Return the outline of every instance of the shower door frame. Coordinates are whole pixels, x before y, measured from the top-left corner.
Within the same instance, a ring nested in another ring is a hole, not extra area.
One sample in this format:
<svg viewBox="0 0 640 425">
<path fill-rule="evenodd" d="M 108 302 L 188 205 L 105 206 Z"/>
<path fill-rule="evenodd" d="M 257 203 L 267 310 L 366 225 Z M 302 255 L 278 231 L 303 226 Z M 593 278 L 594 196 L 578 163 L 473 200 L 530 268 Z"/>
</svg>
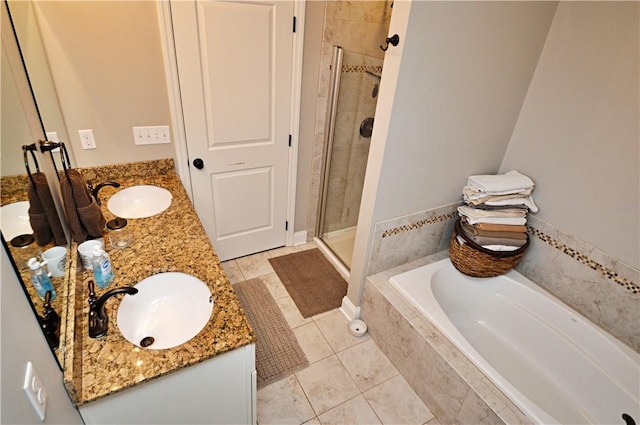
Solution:
<svg viewBox="0 0 640 425">
<path fill-rule="evenodd" d="M 323 151 L 323 164 L 322 168 L 323 172 L 322 187 L 321 195 L 319 201 L 319 217 L 316 228 L 316 234 L 319 239 L 323 240 L 323 232 L 326 215 L 326 201 L 328 192 L 329 180 L 329 168 L 331 163 L 334 139 L 338 97 L 340 85 L 341 73 L 343 57 L 343 49 L 339 46 L 334 46 L 331 64 L 331 71 L 330 90 L 328 96 L 329 113 L 326 126 L 326 142 Z M 346 267 L 344 261 L 339 261 Z"/>
</svg>

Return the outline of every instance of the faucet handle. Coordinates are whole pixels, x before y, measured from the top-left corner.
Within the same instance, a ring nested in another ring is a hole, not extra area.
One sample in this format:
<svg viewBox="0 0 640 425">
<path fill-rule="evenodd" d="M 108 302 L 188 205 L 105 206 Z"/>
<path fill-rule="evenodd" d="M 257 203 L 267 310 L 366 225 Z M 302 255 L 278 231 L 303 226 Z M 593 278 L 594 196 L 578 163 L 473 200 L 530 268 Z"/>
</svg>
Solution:
<svg viewBox="0 0 640 425">
<path fill-rule="evenodd" d="M 90 279 L 88 282 L 89 298 L 88 300 L 90 305 L 94 305 L 97 301 L 97 297 L 95 293 L 95 286 L 94 281 Z"/>
</svg>

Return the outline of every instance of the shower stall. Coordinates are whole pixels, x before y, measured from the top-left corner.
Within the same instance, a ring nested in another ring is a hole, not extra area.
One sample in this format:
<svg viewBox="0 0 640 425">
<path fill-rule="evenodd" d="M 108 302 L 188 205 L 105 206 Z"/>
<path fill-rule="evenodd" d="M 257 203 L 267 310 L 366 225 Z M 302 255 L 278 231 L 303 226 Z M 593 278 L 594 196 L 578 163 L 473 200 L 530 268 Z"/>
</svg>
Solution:
<svg viewBox="0 0 640 425">
<path fill-rule="evenodd" d="M 333 45 L 333 55 L 331 67 L 331 80 L 328 99 L 328 109 L 320 210 L 316 233 L 324 243 L 346 267 L 350 269 L 357 223 L 372 132 L 383 59 L 375 58 L 347 50 Z"/>
</svg>

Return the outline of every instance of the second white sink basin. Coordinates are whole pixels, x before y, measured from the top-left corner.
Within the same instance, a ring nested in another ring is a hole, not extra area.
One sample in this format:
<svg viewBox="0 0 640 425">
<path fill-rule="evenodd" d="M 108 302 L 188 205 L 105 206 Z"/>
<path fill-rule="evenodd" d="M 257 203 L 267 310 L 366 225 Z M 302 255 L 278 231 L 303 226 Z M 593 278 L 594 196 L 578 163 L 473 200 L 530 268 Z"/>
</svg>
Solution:
<svg viewBox="0 0 640 425">
<path fill-rule="evenodd" d="M 29 215 L 28 211 L 30 206 L 28 201 L 21 201 L 5 205 L 0 208 L 0 228 L 7 242 L 19 235 L 33 233 L 30 223 Z"/>
<path fill-rule="evenodd" d="M 157 186 L 149 185 L 137 185 L 120 190 L 108 199 L 107 208 L 117 217 L 133 219 L 136 218 L 146 218 L 160 213 L 167 209 L 171 204 L 172 196 L 168 190 Z"/>
<path fill-rule="evenodd" d="M 118 308 L 117 317 L 117 324 L 123 336 L 132 343 L 140 347 L 152 349 L 163 349 L 170 348 L 183 344 L 197 335 L 209 321 L 213 308 L 213 303 L 210 291 L 205 283 L 193 276 L 177 272 L 168 272 L 151 276 L 139 282 L 134 287 L 138 289 L 138 293 L 134 295 L 125 295 Z"/>
</svg>

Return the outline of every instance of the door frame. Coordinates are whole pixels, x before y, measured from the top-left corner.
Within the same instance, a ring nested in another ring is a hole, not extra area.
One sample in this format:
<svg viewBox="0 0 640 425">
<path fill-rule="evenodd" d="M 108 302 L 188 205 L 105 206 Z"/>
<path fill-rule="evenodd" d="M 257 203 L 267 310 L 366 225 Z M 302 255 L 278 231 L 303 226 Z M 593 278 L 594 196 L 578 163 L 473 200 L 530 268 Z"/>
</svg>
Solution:
<svg viewBox="0 0 640 425">
<path fill-rule="evenodd" d="M 172 22 L 171 17 L 171 6 L 169 0 L 156 0 L 158 19 L 170 108 L 172 137 L 174 142 L 176 158 L 176 170 L 184 186 L 191 201 L 193 202 L 193 193 L 189 169 L 189 162 L 180 91 Z M 296 30 L 293 34 L 293 44 L 291 102 L 290 124 L 291 144 L 288 157 L 288 173 L 286 219 L 288 223 L 285 239 L 286 247 L 294 244 L 296 188 L 299 136 L 301 96 L 305 13 L 306 7 L 306 0 L 292 0 L 294 4 L 294 15 L 296 19 Z"/>
</svg>

